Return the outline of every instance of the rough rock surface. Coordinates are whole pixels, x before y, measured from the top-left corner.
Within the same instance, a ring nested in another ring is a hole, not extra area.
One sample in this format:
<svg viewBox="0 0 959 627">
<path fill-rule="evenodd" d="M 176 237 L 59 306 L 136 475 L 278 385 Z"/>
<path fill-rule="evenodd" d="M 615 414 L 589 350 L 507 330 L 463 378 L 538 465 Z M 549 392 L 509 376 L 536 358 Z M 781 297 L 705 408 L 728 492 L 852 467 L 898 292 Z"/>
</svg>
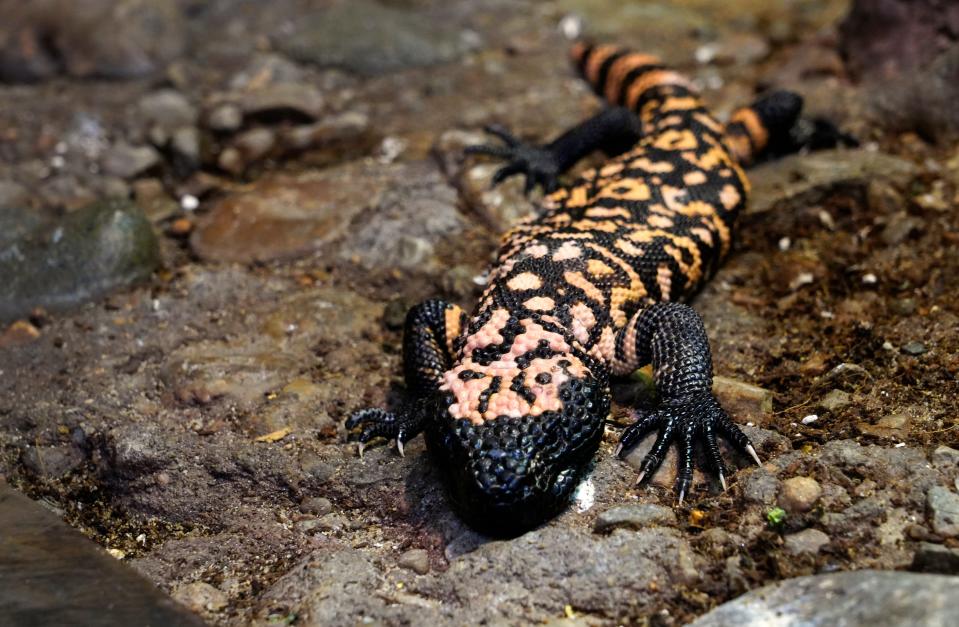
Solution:
<svg viewBox="0 0 959 627">
<path fill-rule="evenodd" d="M 959 611 L 959 600 L 954 593 L 959 580 L 954 577 L 872 571 L 861 571 L 807 577 L 779 582 L 751 592 L 713 611 L 691 623 L 690 627 L 707 627 L 731 625 L 760 625 L 775 621 L 784 621 L 790 624 L 870 625 L 889 627 L 906 624 L 919 625 L 948 624 Z"/>
</svg>

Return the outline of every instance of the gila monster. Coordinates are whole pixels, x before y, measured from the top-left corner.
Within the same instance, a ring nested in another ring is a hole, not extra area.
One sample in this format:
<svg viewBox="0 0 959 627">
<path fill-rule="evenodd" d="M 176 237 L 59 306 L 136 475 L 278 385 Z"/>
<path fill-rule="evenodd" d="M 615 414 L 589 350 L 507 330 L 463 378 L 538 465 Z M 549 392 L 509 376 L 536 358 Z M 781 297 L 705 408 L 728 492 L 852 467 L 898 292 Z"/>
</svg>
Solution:
<svg viewBox="0 0 959 627">
<path fill-rule="evenodd" d="M 539 214 L 518 224 L 504 236 L 498 258 L 475 312 L 470 316 L 458 306 L 434 298 L 411 309 L 406 317 L 403 345 L 405 379 L 411 396 L 396 413 L 374 408 L 356 412 L 345 423 L 361 446 L 377 437 L 394 438 L 397 448 L 424 431 L 429 452 L 442 473 L 453 508 L 475 528 L 496 535 L 511 535 L 538 525 L 563 510 L 599 446 L 611 404 L 609 381 L 652 363 L 658 405 L 633 409 L 635 422 L 624 430 L 616 453 L 621 456 L 654 430 L 659 436 L 641 464 L 638 483 L 658 469 L 670 444 L 679 443 L 679 463 L 676 487 L 680 504 L 692 485 L 694 444 L 701 442 L 710 466 L 725 490 L 728 473 L 716 441 L 719 435 L 759 464 L 754 446 L 713 397 L 710 348 L 701 318 L 683 301 L 695 294 L 729 252 L 736 220 L 746 202 L 750 187 L 742 167 L 766 156 L 829 145 L 846 138 L 828 122 L 801 119 L 802 97 L 778 90 L 735 112 L 725 126 L 712 116 L 688 78 L 664 66 L 657 58 L 612 46 L 576 43 L 571 54 L 577 68 L 609 106 L 545 146 L 525 144 L 500 127 L 488 128 L 503 144 L 470 147 L 467 151 L 509 160 L 494 176 L 494 185 L 513 174 L 525 174 L 527 191 L 538 184 L 546 191 Z M 612 157 L 603 166 L 585 172 L 569 187 L 560 187 L 557 178 L 595 149 Z"/>
</svg>

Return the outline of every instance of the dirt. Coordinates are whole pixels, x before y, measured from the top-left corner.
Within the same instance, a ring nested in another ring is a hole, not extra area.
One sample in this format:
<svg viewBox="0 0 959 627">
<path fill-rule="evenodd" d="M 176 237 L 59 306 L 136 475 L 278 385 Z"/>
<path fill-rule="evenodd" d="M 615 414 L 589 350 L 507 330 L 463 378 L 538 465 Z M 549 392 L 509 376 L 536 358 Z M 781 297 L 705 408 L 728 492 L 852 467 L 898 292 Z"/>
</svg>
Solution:
<svg viewBox="0 0 959 627">
<path fill-rule="evenodd" d="M 956 548 L 959 539 L 933 531 L 927 493 L 936 485 L 956 490 L 959 429 L 959 158 L 955 145 L 892 130 L 866 114 L 865 98 L 837 60 L 836 29 L 847 3 L 821 0 L 770 6 L 758 2 L 657 4 L 660 47 L 676 40 L 672 60 L 704 85 L 705 97 L 723 113 L 751 98 L 759 85 L 781 84 L 810 95 L 809 104 L 864 140 L 860 151 L 805 155 L 756 168 L 753 176 L 809 184 L 800 192 L 767 185 L 741 223 L 734 253 L 693 305 L 703 314 L 712 343 L 716 374 L 771 391 L 773 408 L 745 427 L 765 463 L 760 469 L 728 452 L 739 468 L 726 492 L 701 475 L 686 503 L 677 507 L 666 467 L 650 487 L 633 487 L 640 451 L 622 463 L 611 456 L 627 409 L 619 405 L 588 481 L 595 495 L 516 541 L 490 541 L 469 530 L 449 509 L 419 437 L 401 457 L 385 445 L 359 459 L 342 423 L 357 408 L 395 404 L 401 397 L 400 331 L 406 307 L 437 295 L 469 307 L 475 300 L 501 227 L 530 208 L 516 180 L 490 192 L 488 165 L 463 161 L 460 151 L 488 122 L 502 122 L 526 136 L 546 141 L 596 108 L 597 102 L 569 71 L 561 29 L 597 22 L 608 38 L 637 45 L 650 22 L 642 16 L 616 18 L 619 2 L 389 2 L 385 15 L 407 11 L 416 34 L 425 20 L 444 19 L 443 48 L 431 51 L 420 37 L 399 67 L 357 62 L 363 73 L 315 64 L 337 50 L 278 52 L 292 22 L 331 3 L 284 0 L 266 8 L 237 0 L 181 3 L 188 51 L 161 72 L 120 83 L 50 76 L 35 84 L 0 84 L 0 180 L 18 183 L 18 206 L 54 219 L 104 195 L 132 196 L 154 223 L 163 264 L 149 281 L 63 313 L 37 310 L 0 333 L 0 473 L 12 486 L 50 505 L 75 526 L 215 624 L 383 622 L 535 622 L 680 624 L 763 584 L 794 576 L 868 568 L 908 570 L 922 544 Z M 249 105 L 234 131 L 209 123 L 211 109 L 246 92 L 288 84 L 314 86 L 323 97 L 281 86 L 282 103 Z M 135 103 L 162 88 L 176 90 L 199 113 L 158 130 Z M 162 162 L 122 178 L 98 167 L 119 142 L 156 147 Z M 630 504 L 664 506 L 676 514 L 649 522 L 605 525 L 603 511 Z M 194 162 L 171 140 L 182 123 L 202 139 Z M 811 478 L 817 497 L 783 493 L 788 479 Z M 239 136 L 256 128 L 273 144 L 258 151 Z M 383 54 L 373 43 L 348 41 L 351 54 Z M 635 385 L 619 384 L 617 399 L 638 395 Z M 348 113 L 351 124 L 312 127 Z M 403 566 L 411 549 L 418 552 L 415 570 Z M 836 159 L 853 165 L 835 174 Z"/>
</svg>

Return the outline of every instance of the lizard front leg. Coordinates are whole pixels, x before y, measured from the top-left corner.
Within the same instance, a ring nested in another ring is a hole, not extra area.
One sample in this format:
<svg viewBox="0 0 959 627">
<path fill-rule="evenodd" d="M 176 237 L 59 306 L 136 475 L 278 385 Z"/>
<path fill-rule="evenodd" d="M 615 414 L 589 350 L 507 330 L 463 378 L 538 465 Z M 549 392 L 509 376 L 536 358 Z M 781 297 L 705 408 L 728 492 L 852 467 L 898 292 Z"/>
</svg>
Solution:
<svg viewBox="0 0 959 627">
<path fill-rule="evenodd" d="M 493 175 L 494 185 L 515 174 L 524 174 L 526 178 L 526 193 L 531 192 L 535 185 L 540 184 L 546 193 L 554 192 L 558 186 L 558 177 L 569 169 L 582 158 L 597 150 L 601 150 L 609 156 L 616 156 L 629 150 L 641 137 L 641 122 L 633 112 L 623 107 L 608 107 L 569 130 L 550 143 L 540 146 L 523 142 L 501 127 L 495 126 L 487 127 L 487 131 L 502 140 L 503 145 L 490 145 L 470 146 L 466 148 L 467 154 L 482 154 L 504 159 L 509 162 Z"/>
<path fill-rule="evenodd" d="M 744 454 L 750 455 L 758 464 L 759 459 L 749 439 L 731 419 L 712 394 L 712 363 L 708 341 L 701 318 L 692 308 L 680 303 L 666 302 L 654 304 L 634 315 L 618 336 L 612 365 L 614 374 L 625 374 L 648 363 L 653 365 L 655 382 L 660 399 L 659 406 L 647 411 L 640 411 L 636 422 L 624 430 L 616 453 L 621 456 L 648 434 L 658 430 L 658 436 L 652 448 L 641 464 L 638 483 L 655 472 L 663 461 L 666 451 L 674 440 L 679 443 L 679 464 L 675 488 L 682 502 L 691 485 L 693 472 L 693 446 L 698 439 L 703 441 L 708 461 L 725 489 L 727 471 L 717 445 L 717 434 L 722 436 Z"/>
<path fill-rule="evenodd" d="M 409 310 L 405 321 L 403 344 L 404 374 L 410 397 L 396 413 L 377 408 L 370 408 L 358 411 L 347 419 L 346 426 L 350 431 L 362 427 L 352 438 L 358 441 L 360 456 L 366 443 L 377 437 L 395 439 L 397 448 L 402 456 L 404 444 L 423 431 L 427 417 L 424 405 L 426 400 L 441 387 L 443 373 L 453 366 L 454 342 L 465 327 L 466 313 L 459 307 L 438 299 L 423 302 Z"/>
</svg>

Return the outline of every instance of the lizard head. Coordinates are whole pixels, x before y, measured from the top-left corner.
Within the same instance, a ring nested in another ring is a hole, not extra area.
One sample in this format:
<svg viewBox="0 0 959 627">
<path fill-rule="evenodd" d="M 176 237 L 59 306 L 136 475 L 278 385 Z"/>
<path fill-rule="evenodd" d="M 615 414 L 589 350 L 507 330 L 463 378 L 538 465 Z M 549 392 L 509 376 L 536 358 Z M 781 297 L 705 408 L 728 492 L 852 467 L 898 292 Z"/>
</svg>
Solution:
<svg viewBox="0 0 959 627">
<path fill-rule="evenodd" d="M 607 387 L 595 378 L 585 366 L 573 356 L 560 354 L 531 360 L 518 371 L 467 364 L 450 372 L 474 372 L 466 377 L 456 374 L 456 379 L 473 385 L 451 385 L 437 397 L 436 411 L 440 414 L 427 431 L 430 450 L 442 471 L 452 505 L 469 524 L 481 531 L 495 535 L 515 535 L 536 526 L 564 508 L 599 445 L 610 403 Z M 480 399 L 480 404 L 463 407 L 475 398 Z"/>
</svg>

